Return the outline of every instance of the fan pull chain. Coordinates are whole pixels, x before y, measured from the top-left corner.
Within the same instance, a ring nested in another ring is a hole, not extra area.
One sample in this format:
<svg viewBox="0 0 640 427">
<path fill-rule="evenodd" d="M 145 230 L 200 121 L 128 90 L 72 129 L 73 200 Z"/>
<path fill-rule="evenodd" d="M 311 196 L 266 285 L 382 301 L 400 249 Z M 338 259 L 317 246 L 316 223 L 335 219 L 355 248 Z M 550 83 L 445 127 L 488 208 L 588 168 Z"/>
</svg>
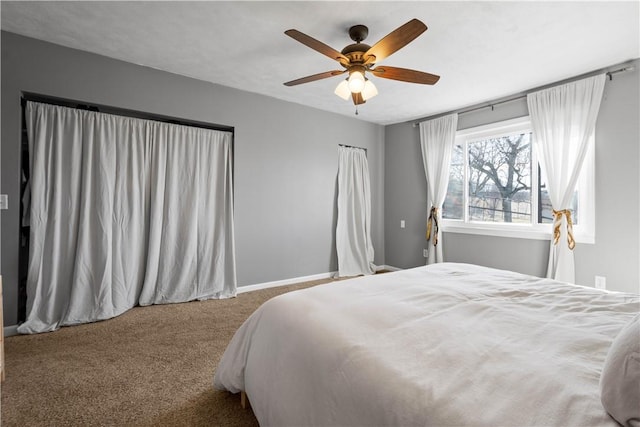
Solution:
<svg viewBox="0 0 640 427">
<path fill-rule="evenodd" d="M 358 107 L 356 104 L 355 115 L 356 115 L 360 114 L 358 112 Z"/>
</svg>

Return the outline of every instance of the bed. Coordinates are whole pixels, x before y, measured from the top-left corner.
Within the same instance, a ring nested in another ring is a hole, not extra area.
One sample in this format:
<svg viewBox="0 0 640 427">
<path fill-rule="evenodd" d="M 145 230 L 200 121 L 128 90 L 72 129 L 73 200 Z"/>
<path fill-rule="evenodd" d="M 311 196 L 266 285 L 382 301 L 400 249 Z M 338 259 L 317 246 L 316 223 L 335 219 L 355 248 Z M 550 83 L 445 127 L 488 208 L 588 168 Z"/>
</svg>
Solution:
<svg viewBox="0 0 640 427">
<path fill-rule="evenodd" d="M 618 426 L 602 405 L 599 383 L 603 366 L 613 339 L 639 314 L 639 295 L 609 292 L 468 264 L 444 263 L 335 282 L 281 295 L 264 303 L 239 329 L 225 351 L 213 377 L 215 389 L 246 393 L 260 426 Z"/>
</svg>

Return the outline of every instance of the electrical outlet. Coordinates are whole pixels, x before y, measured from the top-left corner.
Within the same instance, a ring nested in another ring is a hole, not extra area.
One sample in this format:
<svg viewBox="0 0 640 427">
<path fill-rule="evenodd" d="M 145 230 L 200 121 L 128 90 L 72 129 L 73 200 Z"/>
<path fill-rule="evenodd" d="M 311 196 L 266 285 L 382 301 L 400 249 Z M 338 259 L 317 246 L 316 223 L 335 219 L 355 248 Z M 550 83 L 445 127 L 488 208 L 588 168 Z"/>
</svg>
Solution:
<svg viewBox="0 0 640 427">
<path fill-rule="evenodd" d="M 401 228 L 405 228 L 405 220 L 401 220 L 400 222 L 400 226 Z"/>
<path fill-rule="evenodd" d="M 428 258 L 428 249 L 423 249 L 423 256 L 424 258 Z"/>
<path fill-rule="evenodd" d="M 595 288 L 600 289 L 606 289 L 606 277 L 602 276 L 595 276 Z"/>
<path fill-rule="evenodd" d="M 0 210 L 4 210 L 8 209 L 8 195 L 6 194 L 0 194 Z"/>
</svg>

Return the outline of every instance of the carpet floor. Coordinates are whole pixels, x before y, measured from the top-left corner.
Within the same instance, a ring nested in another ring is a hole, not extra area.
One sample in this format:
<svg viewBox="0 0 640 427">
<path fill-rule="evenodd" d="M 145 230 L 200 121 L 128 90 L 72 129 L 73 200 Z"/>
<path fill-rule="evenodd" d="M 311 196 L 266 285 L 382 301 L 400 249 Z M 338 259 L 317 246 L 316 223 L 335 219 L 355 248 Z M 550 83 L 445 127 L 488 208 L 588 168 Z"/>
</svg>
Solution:
<svg viewBox="0 0 640 427">
<path fill-rule="evenodd" d="M 6 378 L 1 387 L 1 423 L 5 426 L 258 426 L 251 409 L 241 409 L 239 396 L 213 389 L 212 382 L 215 369 L 228 343 L 237 329 L 251 313 L 267 300 L 279 294 L 332 281 L 328 279 L 238 294 L 237 298 L 133 308 L 121 316 L 105 321 L 65 328 L 49 333 L 8 337 L 5 342 Z"/>
</svg>

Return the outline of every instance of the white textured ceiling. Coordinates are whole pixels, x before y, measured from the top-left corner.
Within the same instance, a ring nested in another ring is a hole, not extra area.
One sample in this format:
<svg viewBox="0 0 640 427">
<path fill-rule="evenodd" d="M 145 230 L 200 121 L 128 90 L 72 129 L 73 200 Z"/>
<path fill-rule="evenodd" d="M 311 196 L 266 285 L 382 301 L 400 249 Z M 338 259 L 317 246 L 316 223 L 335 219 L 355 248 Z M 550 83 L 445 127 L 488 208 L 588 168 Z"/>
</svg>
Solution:
<svg viewBox="0 0 640 427">
<path fill-rule="evenodd" d="M 359 119 L 382 124 L 398 123 L 432 115 L 510 95 L 640 57 L 640 10 L 638 1 L 612 2 L 540 2 L 419 1 L 407 2 L 370 1 L 344 2 L 315 1 L 277 2 L 264 1 L 206 2 L 169 1 L 161 2 L 56 2 L 1 2 L 1 26 L 3 30 L 118 59 L 354 117 L 355 106 L 333 95 L 333 90 L 342 77 L 336 77 L 288 88 L 282 83 L 304 76 L 341 68 L 337 63 L 286 36 L 283 31 L 293 28 L 311 36 L 338 50 L 351 43 L 346 30 L 355 23 L 369 26 L 368 44 L 372 45 L 391 31 L 413 18 L 421 19 L 430 28 L 410 44 L 380 63 L 441 75 L 440 81 L 432 87 L 371 77 L 381 93 L 359 108 Z"/>
</svg>

